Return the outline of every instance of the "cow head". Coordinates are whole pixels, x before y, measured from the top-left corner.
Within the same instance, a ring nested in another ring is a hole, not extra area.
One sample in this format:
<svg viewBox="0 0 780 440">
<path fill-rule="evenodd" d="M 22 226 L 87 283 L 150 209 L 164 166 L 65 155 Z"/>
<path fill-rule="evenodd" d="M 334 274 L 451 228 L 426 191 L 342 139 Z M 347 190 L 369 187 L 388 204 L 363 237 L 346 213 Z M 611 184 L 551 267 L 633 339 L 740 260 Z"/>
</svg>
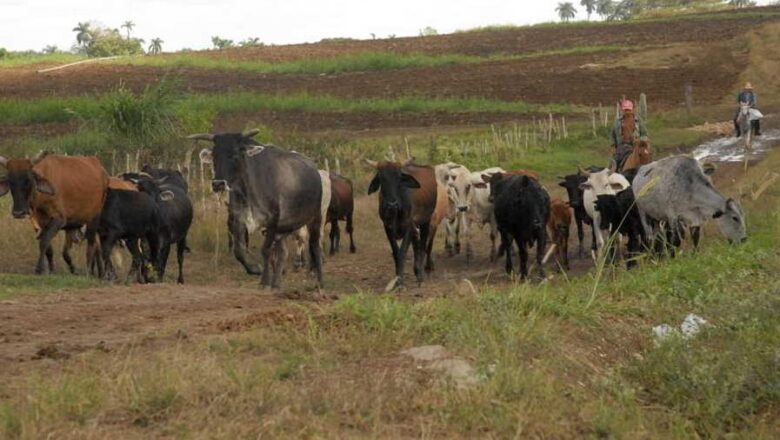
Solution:
<svg viewBox="0 0 780 440">
<path fill-rule="evenodd" d="M 160 186 L 167 180 L 167 176 L 157 180 L 147 173 L 142 172 L 137 174 L 139 178 L 136 180 L 132 180 L 136 185 L 139 191 L 149 194 L 155 201 L 161 201 L 165 202 L 173 200 L 175 197 L 173 191 L 160 189 Z"/>
<path fill-rule="evenodd" d="M 507 179 L 511 175 L 501 172 L 489 174 L 483 174 L 482 177 L 483 183 L 490 188 L 489 202 L 493 203 L 498 193 L 501 192 L 503 185 Z M 529 182 L 529 178 L 523 175 L 521 184 L 523 187 L 527 186 Z"/>
<path fill-rule="evenodd" d="M 48 195 L 55 195 L 55 190 L 51 183 L 34 169 L 34 166 L 47 155 L 43 153 L 31 159 L 9 160 L 0 155 L 0 166 L 6 168 L 7 173 L 4 177 L 0 178 L 0 198 L 10 192 L 13 199 L 12 215 L 16 218 L 23 218 L 29 215 L 32 210 L 31 206 L 36 192 Z"/>
<path fill-rule="evenodd" d="M 448 198 L 452 207 L 458 212 L 467 212 L 471 204 L 472 194 L 472 189 L 471 174 L 464 166 L 450 162 L 437 167 L 437 173 L 441 173 L 440 179 L 447 189 Z"/>
<path fill-rule="evenodd" d="M 212 188 L 214 192 L 229 191 L 239 179 L 244 166 L 244 157 L 250 157 L 261 152 L 265 148 L 256 144 L 253 137 L 259 133 L 259 129 L 252 129 L 242 133 L 208 134 L 195 134 L 187 137 L 196 140 L 205 140 L 213 142 L 213 147 L 203 149 L 200 154 L 200 158 L 203 163 L 212 164 L 214 171 L 214 177 L 212 181 Z"/>
<path fill-rule="evenodd" d="M 583 206 L 583 190 L 580 186 L 587 181 L 587 177 L 579 173 L 563 176 L 558 176 L 561 180 L 558 185 L 566 189 L 570 206 L 576 209 Z"/>
<path fill-rule="evenodd" d="M 586 177 L 586 181 L 579 186 L 583 191 L 592 190 L 596 196 L 601 195 L 614 195 L 618 192 L 630 187 L 630 183 L 623 175 L 614 172 L 614 164 L 608 169 L 603 169 L 597 172 L 591 172 L 587 170 L 578 169 L 579 174 Z"/>
<path fill-rule="evenodd" d="M 745 220 L 745 216 L 739 203 L 733 199 L 728 198 L 723 209 L 717 211 L 713 214 L 713 218 L 716 219 L 718 225 L 721 231 L 731 243 L 739 243 L 745 241 L 747 237 Z"/>
<path fill-rule="evenodd" d="M 369 185 L 368 194 L 380 191 L 380 211 L 389 213 L 400 211 L 408 199 L 405 196 L 407 189 L 415 189 L 420 188 L 419 182 L 411 175 L 405 172 L 400 164 L 386 161 L 378 162 L 366 160 L 366 163 L 374 168 L 376 172 Z"/>
</svg>

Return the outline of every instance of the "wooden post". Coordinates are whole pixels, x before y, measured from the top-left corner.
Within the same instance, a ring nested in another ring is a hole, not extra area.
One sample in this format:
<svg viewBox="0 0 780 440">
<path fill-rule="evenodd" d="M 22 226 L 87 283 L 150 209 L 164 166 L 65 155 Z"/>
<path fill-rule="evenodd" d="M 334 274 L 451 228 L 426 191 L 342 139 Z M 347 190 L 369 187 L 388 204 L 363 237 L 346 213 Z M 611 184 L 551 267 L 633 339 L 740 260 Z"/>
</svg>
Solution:
<svg viewBox="0 0 780 440">
<path fill-rule="evenodd" d="M 410 160 L 412 159 L 412 156 L 410 152 L 410 148 L 409 146 L 408 139 L 405 135 L 403 139 L 404 141 L 407 157 L 407 159 Z"/>
<path fill-rule="evenodd" d="M 340 159 L 337 157 L 333 160 L 335 160 L 335 169 L 337 174 L 341 175 Z"/>
<path fill-rule="evenodd" d="M 567 128 L 566 125 L 566 121 L 565 116 L 562 116 L 561 121 L 562 128 L 563 134 L 563 138 L 566 139 L 568 138 Z"/>
<path fill-rule="evenodd" d="M 328 158 L 325 158 L 324 161 L 324 167 L 325 171 L 329 173 L 330 171 L 329 161 Z"/>
<path fill-rule="evenodd" d="M 129 173 L 131 171 L 130 168 L 130 152 L 126 153 L 126 168 L 125 172 Z"/>
<path fill-rule="evenodd" d="M 116 163 L 116 149 L 112 150 L 111 169 L 111 175 L 116 175 L 116 171 L 115 167 Z"/>
<path fill-rule="evenodd" d="M 693 87 L 691 82 L 687 82 L 684 87 L 685 102 L 688 113 L 692 113 L 693 103 Z"/>
<path fill-rule="evenodd" d="M 592 109 L 591 115 L 592 117 L 592 134 L 594 138 L 597 137 L 596 126 L 596 113 L 595 109 Z"/>
<path fill-rule="evenodd" d="M 549 113 L 549 124 L 548 139 L 548 143 L 551 143 L 552 141 L 552 133 L 554 121 L 552 113 Z"/>
<path fill-rule="evenodd" d="M 641 93 L 639 99 L 639 111 L 640 115 L 644 121 L 646 123 L 648 119 L 648 114 L 647 97 L 645 93 Z"/>
</svg>

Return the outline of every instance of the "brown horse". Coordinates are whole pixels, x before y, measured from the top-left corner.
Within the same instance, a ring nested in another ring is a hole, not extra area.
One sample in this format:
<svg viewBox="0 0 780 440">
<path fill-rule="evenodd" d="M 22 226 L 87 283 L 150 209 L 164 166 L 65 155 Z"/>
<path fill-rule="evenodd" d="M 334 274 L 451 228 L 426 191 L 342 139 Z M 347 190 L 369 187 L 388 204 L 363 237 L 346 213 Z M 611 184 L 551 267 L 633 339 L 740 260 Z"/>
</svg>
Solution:
<svg viewBox="0 0 780 440">
<path fill-rule="evenodd" d="M 653 158 L 649 142 L 644 140 L 638 140 L 634 142 L 634 146 L 631 154 L 627 157 L 622 166 L 618 171 L 622 173 L 639 167 L 642 165 L 652 162 Z"/>
</svg>

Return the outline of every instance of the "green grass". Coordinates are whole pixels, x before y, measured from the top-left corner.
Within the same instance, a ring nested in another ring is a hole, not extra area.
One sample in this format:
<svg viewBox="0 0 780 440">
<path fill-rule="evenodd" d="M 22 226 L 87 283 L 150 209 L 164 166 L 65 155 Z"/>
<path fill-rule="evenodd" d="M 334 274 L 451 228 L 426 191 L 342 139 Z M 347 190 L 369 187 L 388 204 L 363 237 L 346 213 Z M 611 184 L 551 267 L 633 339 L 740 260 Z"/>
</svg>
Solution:
<svg viewBox="0 0 780 440">
<path fill-rule="evenodd" d="M 520 101 L 503 101 L 480 98 L 448 98 L 413 96 L 390 98 L 346 98 L 324 95 L 311 95 L 304 93 L 278 94 L 264 94 L 249 92 L 236 92 L 227 94 L 201 95 L 189 95 L 182 98 L 176 108 L 180 113 L 199 112 L 211 112 L 221 115 L 236 113 L 248 113 L 260 111 L 348 112 L 503 112 L 522 114 L 539 113 L 572 113 L 585 111 L 580 107 L 563 104 L 533 104 Z M 81 117 L 88 120 L 98 116 L 102 107 L 106 106 L 110 96 L 105 95 L 95 96 L 83 96 L 43 98 L 34 100 L 0 99 L 0 123 L 16 124 L 64 122 Z"/>
<path fill-rule="evenodd" d="M 12 274 L 4 274 L 0 273 L 0 300 L 12 298 L 17 296 L 33 294 L 41 294 L 62 292 L 67 290 L 82 289 L 99 286 L 101 281 L 95 279 L 82 276 L 68 275 L 49 275 L 43 276 Z"/>
<path fill-rule="evenodd" d="M 78 61 L 86 58 L 85 56 L 66 53 L 46 54 L 48 55 L 38 54 L 18 54 L 11 52 L 5 57 L 0 59 L 0 68 L 22 66 L 45 63 L 48 64 L 63 64 Z"/>
</svg>

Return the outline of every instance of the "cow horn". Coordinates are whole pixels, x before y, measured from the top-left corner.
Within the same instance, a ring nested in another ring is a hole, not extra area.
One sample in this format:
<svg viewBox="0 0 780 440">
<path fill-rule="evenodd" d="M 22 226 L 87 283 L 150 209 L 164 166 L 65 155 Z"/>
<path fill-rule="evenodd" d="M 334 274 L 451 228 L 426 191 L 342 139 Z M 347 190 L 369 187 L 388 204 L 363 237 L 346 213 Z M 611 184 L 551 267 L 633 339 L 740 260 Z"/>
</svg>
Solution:
<svg viewBox="0 0 780 440">
<path fill-rule="evenodd" d="M 51 153 L 51 152 L 44 150 L 42 150 L 36 155 L 31 159 L 32 164 L 35 165 Z"/>
<path fill-rule="evenodd" d="M 611 160 L 609 166 L 609 171 L 613 173 L 616 172 L 617 168 L 617 164 L 615 160 Z"/>
<path fill-rule="evenodd" d="M 379 162 L 368 159 L 364 159 L 364 163 L 371 167 L 376 168 L 378 165 L 378 163 Z"/>
<path fill-rule="evenodd" d="M 578 172 L 584 176 L 589 178 L 591 173 L 589 171 L 585 170 L 578 166 Z"/>
<path fill-rule="evenodd" d="M 259 133 L 260 133 L 260 129 L 256 128 L 252 128 L 254 129 L 245 130 L 247 131 L 242 132 L 242 136 L 246 138 L 250 138 L 253 137 Z"/>
<path fill-rule="evenodd" d="M 186 137 L 189 139 L 196 140 L 200 140 L 213 141 L 214 139 L 214 135 L 209 133 L 199 133 L 197 134 L 193 134 Z"/>
<path fill-rule="evenodd" d="M 149 179 L 154 180 L 153 176 L 150 175 L 150 174 L 143 172 L 139 172 L 138 175 L 140 177 L 148 178 Z"/>
<path fill-rule="evenodd" d="M 3 165 L 1 166 L 6 167 L 7 165 L 8 159 L 2 156 L 0 156 L 0 165 Z"/>
</svg>

